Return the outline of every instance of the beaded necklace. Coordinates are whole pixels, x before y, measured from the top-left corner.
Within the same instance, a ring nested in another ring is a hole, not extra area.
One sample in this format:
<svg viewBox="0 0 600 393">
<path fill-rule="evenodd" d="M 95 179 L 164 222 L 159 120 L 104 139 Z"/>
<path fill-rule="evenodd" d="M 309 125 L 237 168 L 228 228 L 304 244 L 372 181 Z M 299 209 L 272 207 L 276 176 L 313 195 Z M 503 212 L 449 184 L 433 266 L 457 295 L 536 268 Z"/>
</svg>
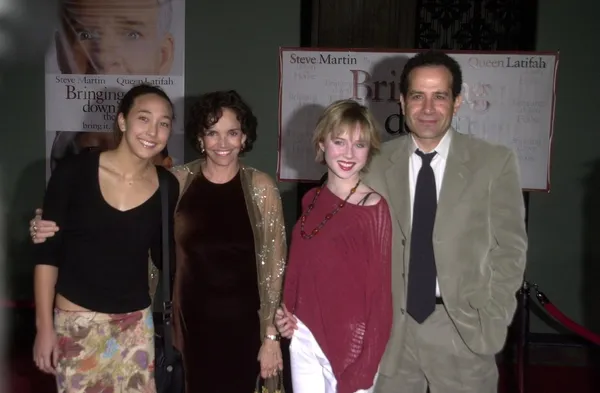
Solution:
<svg viewBox="0 0 600 393">
<path fill-rule="evenodd" d="M 355 186 L 351 189 L 348 195 L 342 202 L 338 203 L 332 212 L 325 215 L 325 217 L 308 235 L 304 229 L 305 223 L 307 218 L 313 209 L 318 198 L 322 190 L 323 185 L 317 189 L 312 201 L 309 205 L 305 213 L 302 214 L 301 219 L 301 236 L 306 240 L 310 239 L 319 233 L 319 232 L 330 219 L 339 212 L 339 210 L 345 206 L 348 200 L 356 191 L 361 181 L 359 180 Z"/>
</svg>

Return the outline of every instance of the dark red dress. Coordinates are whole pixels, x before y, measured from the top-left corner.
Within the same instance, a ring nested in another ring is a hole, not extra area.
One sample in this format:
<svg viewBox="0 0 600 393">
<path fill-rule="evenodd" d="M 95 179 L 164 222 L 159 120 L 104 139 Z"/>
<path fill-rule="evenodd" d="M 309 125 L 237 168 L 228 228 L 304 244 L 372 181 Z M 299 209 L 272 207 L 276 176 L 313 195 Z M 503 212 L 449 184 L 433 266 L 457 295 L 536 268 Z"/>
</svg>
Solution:
<svg viewBox="0 0 600 393">
<path fill-rule="evenodd" d="M 253 232 L 246 206 L 239 172 L 232 180 L 224 184 L 213 184 L 201 175 L 196 175 L 181 199 L 175 217 L 175 232 L 177 256 L 177 269 L 174 298 L 176 317 L 174 321 L 178 345 L 183 353 L 187 393 L 229 393 L 252 392 L 260 368 L 257 357 L 261 344 L 258 310 L 260 306 Z"/>
</svg>

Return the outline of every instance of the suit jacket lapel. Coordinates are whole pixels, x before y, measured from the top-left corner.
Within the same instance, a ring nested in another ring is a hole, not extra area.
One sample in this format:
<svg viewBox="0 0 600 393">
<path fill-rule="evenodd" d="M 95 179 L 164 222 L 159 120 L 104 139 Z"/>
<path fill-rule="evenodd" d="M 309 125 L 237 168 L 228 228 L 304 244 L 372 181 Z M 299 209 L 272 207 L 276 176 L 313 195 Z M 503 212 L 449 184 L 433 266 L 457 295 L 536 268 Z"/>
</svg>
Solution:
<svg viewBox="0 0 600 393">
<path fill-rule="evenodd" d="M 388 201 L 392 206 L 403 234 L 405 238 L 409 238 L 411 217 L 409 181 L 409 165 L 411 138 L 404 138 L 404 141 L 396 152 L 390 156 L 390 165 L 385 172 L 385 178 L 389 192 L 389 196 L 393 196 Z"/>
<path fill-rule="evenodd" d="M 443 235 L 447 230 L 452 231 L 452 213 L 456 204 L 460 199 L 467 185 L 467 180 L 471 175 L 471 171 L 466 164 L 469 158 L 468 150 L 466 144 L 468 137 L 464 136 L 453 130 L 449 130 L 453 133 L 443 178 L 442 185 L 438 202 L 434 232 L 434 239 L 443 237 Z"/>
</svg>

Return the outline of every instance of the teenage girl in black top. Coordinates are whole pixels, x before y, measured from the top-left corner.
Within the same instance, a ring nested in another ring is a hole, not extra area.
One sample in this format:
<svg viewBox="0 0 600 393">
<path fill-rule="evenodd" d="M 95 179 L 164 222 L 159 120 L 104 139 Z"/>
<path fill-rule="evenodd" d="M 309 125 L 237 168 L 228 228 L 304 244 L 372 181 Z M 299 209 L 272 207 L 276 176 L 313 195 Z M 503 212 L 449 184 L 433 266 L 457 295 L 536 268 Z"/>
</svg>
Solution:
<svg viewBox="0 0 600 393">
<path fill-rule="evenodd" d="M 139 85 L 127 92 L 120 103 L 115 130 L 120 141 L 114 150 L 81 154 L 63 161 L 53 172 L 47 187 L 44 203 L 44 219 L 55 221 L 61 229 L 55 236 L 36 246 L 38 252 L 35 271 L 36 335 L 33 358 L 40 370 L 57 375 L 58 392 L 78 393 L 94 389 L 119 392 L 155 392 L 153 327 L 147 276 L 148 251 L 160 249 L 161 209 L 158 174 L 163 170 L 169 179 L 171 214 L 178 198 L 179 187 L 176 178 L 164 168 L 153 165 L 152 159 L 164 149 L 170 134 L 174 115 L 172 102 L 161 89 L 148 85 Z"/>
</svg>

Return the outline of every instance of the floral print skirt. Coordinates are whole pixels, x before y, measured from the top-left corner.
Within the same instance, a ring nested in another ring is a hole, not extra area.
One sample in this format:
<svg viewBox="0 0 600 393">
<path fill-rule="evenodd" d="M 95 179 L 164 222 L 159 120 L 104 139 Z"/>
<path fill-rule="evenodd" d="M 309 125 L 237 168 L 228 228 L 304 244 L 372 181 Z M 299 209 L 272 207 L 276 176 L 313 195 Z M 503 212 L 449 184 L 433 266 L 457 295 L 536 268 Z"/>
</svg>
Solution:
<svg viewBox="0 0 600 393">
<path fill-rule="evenodd" d="M 57 377 L 58 393 L 156 393 L 154 378 L 154 327 L 151 308 L 124 314 L 106 314 L 94 312 L 80 312 L 55 309 L 54 316 L 55 327 L 58 339 L 59 357 L 57 368 Z"/>
</svg>

